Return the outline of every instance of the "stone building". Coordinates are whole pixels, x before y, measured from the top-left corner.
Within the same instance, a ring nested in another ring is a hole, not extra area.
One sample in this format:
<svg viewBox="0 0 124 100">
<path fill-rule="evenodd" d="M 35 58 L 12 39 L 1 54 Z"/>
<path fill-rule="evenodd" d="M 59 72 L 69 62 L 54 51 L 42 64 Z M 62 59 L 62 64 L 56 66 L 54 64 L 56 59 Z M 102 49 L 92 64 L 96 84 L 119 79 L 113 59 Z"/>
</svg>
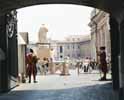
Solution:
<svg viewBox="0 0 124 100">
<path fill-rule="evenodd" d="M 84 35 L 86 36 L 82 35 L 73 35 L 66 37 L 65 40 L 61 41 L 55 41 L 51 43 L 51 46 L 52 50 L 56 51 L 54 53 L 54 59 L 57 60 L 62 60 L 66 57 L 68 56 L 69 58 L 73 60 L 73 59 L 77 59 L 84 58 L 88 56 L 89 57 L 91 57 L 90 40 L 90 35 Z M 54 47 L 53 45 L 54 43 Z"/>
<path fill-rule="evenodd" d="M 96 9 L 94 9 L 91 14 L 91 23 L 90 21 L 89 25 L 91 28 L 91 49 L 92 49 L 91 53 L 91 57 L 97 59 L 96 52 L 97 51 L 99 51 L 99 49 L 101 46 L 105 46 L 106 48 L 106 53 L 108 58 L 111 59 L 111 47 L 110 34 L 109 29 L 110 31 L 109 20 L 109 14 L 103 11 Z"/>
<path fill-rule="evenodd" d="M 19 3 L 16 2 L 17 0 L 7 0 L 1 0 L 0 6 L 1 10 L 0 8 L 0 27 L 1 25 L 0 32 L 1 35 L 0 40 L 0 46 L 3 51 L 4 49 L 5 57 L 7 57 L 8 58 L 2 61 L 1 60 L 0 75 L 0 80 L 1 78 L 0 85 L 0 91 L 3 92 L 7 92 L 15 86 L 11 87 L 11 81 L 15 82 L 16 82 L 18 64 L 16 63 L 18 62 L 17 55 L 17 20 L 15 21 L 12 20 L 17 18 L 16 15 L 16 14 L 11 13 L 12 8 L 14 10 L 25 7 L 33 5 L 42 4 L 58 4 L 62 3 L 67 4 L 75 4 L 82 5 L 86 6 L 93 7 L 103 10 L 109 13 L 110 15 L 110 24 L 111 30 L 110 28 L 111 36 L 111 44 L 112 52 L 111 50 L 112 60 L 112 83 L 114 95 L 113 97 L 114 99 L 118 98 L 119 100 L 123 100 L 124 98 L 124 54 L 124 8 L 123 3 L 124 5 L 124 0 L 81 0 L 83 1 L 77 0 L 47 0 L 46 2 L 43 0 L 32 0 L 32 3 L 31 0 L 18 0 Z M 7 26 L 11 26 L 9 27 L 7 29 Z M 13 77 L 13 79 L 11 78 L 9 77 Z M 9 40 L 8 38 L 9 36 Z"/>
<path fill-rule="evenodd" d="M 80 43 L 80 52 L 81 58 L 86 58 L 87 57 L 91 58 L 91 50 L 92 52 L 91 45 L 91 40 L 89 39 L 81 42 Z"/>
<path fill-rule="evenodd" d="M 28 40 L 28 32 L 21 32 L 19 33 L 18 34 L 18 74 L 21 74 L 26 72 L 26 68 L 25 57 L 27 45 L 29 41 Z"/>
<path fill-rule="evenodd" d="M 63 41 L 59 41 L 57 44 L 57 57 L 59 60 L 63 60 L 64 58 L 68 56 L 69 58 L 74 59 L 78 59 L 80 56 L 80 44 L 77 42 L 73 42 Z"/>
</svg>

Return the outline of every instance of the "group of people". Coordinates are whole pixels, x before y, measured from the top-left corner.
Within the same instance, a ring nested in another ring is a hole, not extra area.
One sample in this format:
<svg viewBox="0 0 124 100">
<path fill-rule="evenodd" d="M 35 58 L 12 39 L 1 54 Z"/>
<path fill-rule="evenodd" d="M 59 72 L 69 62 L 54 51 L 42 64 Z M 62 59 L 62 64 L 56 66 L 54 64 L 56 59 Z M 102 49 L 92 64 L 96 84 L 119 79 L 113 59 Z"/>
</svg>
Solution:
<svg viewBox="0 0 124 100">
<path fill-rule="evenodd" d="M 99 61 L 96 62 L 95 60 L 91 60 L 91 59 L 87 57 L 84 59 L 82 59 L 84 60 L 76 65 L 79 67 L 79 68 L 84 70 L 84 72 L 90 72 L 90 69 L 99 69 L 101 75 L 101 72 L 103 76 L 99 79 L 102 80 L 107 80 L 106 77 L 108 70 L 108 63 L 111 63 L 109 62 L 111 61 L 107 62 L 106 56 L 105 47 L 100 47 L 100 51 L 97 51 L 97 55 L 99 59 L 100 60 L 96 59 Z"/>
<path fill-rule="evenodd" d="M 49 69 L 49 62 L 50 62 L 48 58 L 44 57 L 43 60 L 39 59 L 37 63 L 37 68 L 39 73 L 40 72 L 42 74 L 46 75 Z"/>
<path fill-rule="evenodd" d="M 94 69 L 96 69 L 97 64 L 95 60 L 94 59 L 92 60 L 91 58 L 87 57 L 84 59 L 83 59 L 79 62 L 77 62 L 76 67 L 78 67 L 78 70 L 86 72 L 90 72 Z"/>
<path fill-rule="evenodd" d="M 36 55 L 35 55 L 33 50 L 31 48 L 30 51 L 26 56 L 26 64 L 27 66 L 26 71 L 27 75 L 29 78 L 29 83 L 31 83 L 31 75 L 33 75 L 34 84 L 35 83 L 37 83 L 36 78 L 37 70 L 37 66 L 36 65 L 39 59 L 39 57 L 38 59 Z M 106 75 L 108 71 L 106 58 L 105 47 L 100 47 L 100 51 L 98 52 L 97 53 L 98 57 L 99 55 L 99 65 L 98 63 L 100 71 L 104 74 L 103 75 L 100 80 L 106 80 Z M 47 71 L 48 72 L 49 61 L 48 58 L 43 58 L 43 60 L 42 65 L 41 65 L 44 71 L 44 73 L 45 75 Z M 91 61 L 87 58 L 86 57 L 84 64 L 85 62 L 85 71 L 88 71 L 89 67 L 88 68 L 89 64 L 91 64 L 90 66 L 95 67 L 93 66 L 95 65 L 92 66 L 92 64 L 95 64 L 93 63 L 91 63 Z M 52 61 L 52 60 L 53 59 L 49 60 Z"/>
<path fill-rule="evenodd" d="M 37 83 L 36 78 L 37 73 L 39 70 L 42 74 L 41 69 L 42 69 L 44 75 L 46 75 L 49 69 L 49 66 L 53 67 L 52 66 L 52 58 L 48 59 L 49 58 L 44 57 L 42 60 L 35 55 L 33 49 L 30 49 L 30 52 L 26 54 L 26 66 L 27 64 L 26 69 L 26 74 L 29 79 L 29 83 L 31 83 L 31 76 L 33 75 L 34 84 L 35 83 Z M 51 74 L 54 73 L 52 69 L 50 69 Z"/>
</svg>

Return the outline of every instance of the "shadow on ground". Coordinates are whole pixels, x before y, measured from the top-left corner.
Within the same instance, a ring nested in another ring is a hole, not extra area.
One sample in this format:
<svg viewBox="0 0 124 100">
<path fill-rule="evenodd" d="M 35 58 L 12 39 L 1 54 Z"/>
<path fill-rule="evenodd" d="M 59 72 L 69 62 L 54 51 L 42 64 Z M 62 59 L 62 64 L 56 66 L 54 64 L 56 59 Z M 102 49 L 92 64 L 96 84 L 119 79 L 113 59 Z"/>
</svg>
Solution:
<svg viewBox="0 0 124 100">
<path fill-rule="evenodd" d="M 0 100 L 113 100 L 112 86 L 111 81 L 110 83 L 104 84 L 98 84 L 90 86 L 79 87 L 66 89 L 48 90 L 24 90 L 12 91 L 8 93 L 4 94 L 3 93 L 0 97 Z"/>
</svg>

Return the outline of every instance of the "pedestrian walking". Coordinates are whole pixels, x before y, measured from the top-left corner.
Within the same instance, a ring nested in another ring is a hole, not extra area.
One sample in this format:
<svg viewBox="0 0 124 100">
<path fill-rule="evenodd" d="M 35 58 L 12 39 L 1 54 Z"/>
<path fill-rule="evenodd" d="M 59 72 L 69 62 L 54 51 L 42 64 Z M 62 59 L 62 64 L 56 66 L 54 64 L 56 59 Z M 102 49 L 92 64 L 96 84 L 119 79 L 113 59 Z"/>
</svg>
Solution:
<svg viewBox="0 0 124 100">
<path fill-rule="evenodd" d="M 43 60 L 42 64 L 43 74 L 46 75 L 48 68 L 47 70 L 48 65 L 48 61 L 46 57 L 44 57 Z"/>
<path fill-rule="evenodd" d="M 49 63 L 50 74 L 54 74 L 55 72 L 55 67 L 53 61 L 53 59 L 51 57 Z"/>
<path fill-rule="evenodd" d="M 41 67 L 42 66 L 41 61 L 39 58 L 36 64 L 37 69 L 37 73 L 42 74 Z"/>
<path fill-rule="evenodd" d="M 83 64 L 84 68 L 84 72 L 88 72 L 89 68 L 89 65 L 90 61 L 88 57 L 87 56 L 85 60 L 84 58 Z"/>
<path fill-rule="evenodd" d="M 46 70 L 48 73 L 49 69 L 49 60 L 50 59 L 46 58 Z"/>
</svg>

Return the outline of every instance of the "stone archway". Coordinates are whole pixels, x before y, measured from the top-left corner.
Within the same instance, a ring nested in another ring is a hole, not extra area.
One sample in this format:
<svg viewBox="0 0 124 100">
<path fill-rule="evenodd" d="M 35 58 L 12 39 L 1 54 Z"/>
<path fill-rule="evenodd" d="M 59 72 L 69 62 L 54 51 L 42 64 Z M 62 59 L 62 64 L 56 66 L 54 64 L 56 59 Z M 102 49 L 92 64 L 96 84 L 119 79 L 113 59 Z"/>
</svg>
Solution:
<svg viewBox="0 0 124 100">
<path fill-rule="evenodd" d="M 110 33 L 113 34 L 115 34 L 120 37 L 119 33 L 120 35 L 121 33 L 121 39 L 118 40 L 116 45 L 119 45 L 120 49 L 113 45 L 112 51 L 114 55 L 112 56 L 114 60 L 113 61 L 114 63 L 116 59 L 118 64 L 113 65 L 113 69 L 114 67 L 118 68 L 119 66 L 120 65 L 121 69 L 123 66 L 123 59 L 121 59 L 121 57 L 123 58 L 123 52 L 124 54 L 123 47 L 124 47 L 122 41 L 124 37 L 122 34 L 123 32 L 123 23 L 124 15 L 123 17 L 124 9 L 123 7 L 124 1 L 120 0 L 22 0 L 24 1 L 20 0 L 4 0 L 0 1 L 0 2 L 0 17 L 1 15 L 0 22 L 0 34 L 1 34 L 3 38 L 2 38 L 1 49 L 3 46 L 4 50 L 5 48 L 6 56 L 8 56 L 8 52 L 9 50 L 7 46 L 8 46 L 8 42 L 6 28 L 6 18 L 8 13 L 12 10 L 29 6 L 41 4 L 72 4 L 88 6 L 98 8 L 107 12 L 110 13 L 111 17 L 112 18 L 114 18 L 118 24 L 117 25 L 110 23 L 112 30 L 110 31 L 114 33 Z M 8 64 L 8 59 L 4 61 L 2 61 L 2 66 L 4 66 L 4 68 L 2 68 L 3 74 L 4 76 L 5 77 L 3 78 L 7 80 L 2 84 L 3 88 L 2 86 L 3 91 L 7 91 L 10 87 L 9 88 L 8 75 L 8 69 L 9 71 Z M 122 85 L 121 83 L 121 88 L 124 88 L 124 81 L 123 77 L 120 78 L 120 80 L 118 79 L 119 77 L 119 75 L 114 79 L 116 80 L 117 77 L 118 80 L 119 82 L 121 79 Z M 122 74 L 121 75 L 123 76 L 124 71 L 120 72 L 119 71 L 119 69 L 114 69 L 113 71 L 117 72 Z M 13 45 L 16 41 L 16 36 L 15 34 L 15 39 L 12 41 L 15 42 L 10 44 Z M 113 28 L 116 28 L 115 31 L 118 30 L 116 34 L 115 32 L 111 31 L 114 30 Z M 113 35 L 113 38 L 111 35 L 111 37 L 113 40 L 116 36 Z M 119 55 L 121 60 L 118 59 Z M 117 51 L 115 55 L 115 53 L 114 50 Z M 119 62 L 120 60 L 121 65 L 119 63 Z M 116 73 L 113 74 L 116 76 Z M 110 21 L 114 22 L 112 20 Z M 15 48 L 16 46 L 16 45 L 14 46 Z M 117 81 L 117 84 L 119 84 Z M 5 83 L 7 84 L 4 84 Z M 118 87 L 119 89 L 119 86 Z"/>
<path fill-rule="evenodd" d="M 115 12 L 120 9 L 124 7 L 123 6 L 124 1 L 120 0 L 116 1 L 118 0 L 22 0 L 24 1 L 20 0 L 10 0 L 12 1 L 6 0 L 7 1 L 2 0 L 1 2 L 0 0 L 0 6 L 1 10 L 0 8 L 0 13 L 4 13 L 12 10 L 25 7 L 34 5 L 45 4 L 72 4 L 81 5 L 97 8 L 103 10 L 107 12 L 111 13 Z"/>
</svg>

